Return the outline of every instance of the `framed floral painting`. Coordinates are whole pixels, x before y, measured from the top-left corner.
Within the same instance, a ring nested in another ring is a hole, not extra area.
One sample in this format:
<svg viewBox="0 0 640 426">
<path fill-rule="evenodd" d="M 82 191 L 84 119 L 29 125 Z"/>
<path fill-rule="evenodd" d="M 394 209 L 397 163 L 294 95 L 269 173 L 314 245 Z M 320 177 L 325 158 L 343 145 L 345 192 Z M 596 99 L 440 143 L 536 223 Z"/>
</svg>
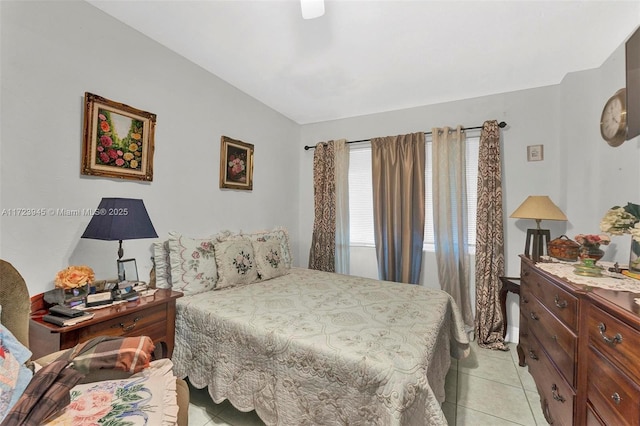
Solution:
<svg viewBox="0 0 640 426">
<path fill-rule="evenodd" d="M 254 145 L 222 136 L 221 141 L 220 188 L 225 188 L 247 190 L 252 190 L 253 180 L 253 161 Z"/>
<path fill-rule="evenodd" d="M 156 122 L 156 115 L 86 92 L 85 99 L 82 163 L 81 168 L 81 174 L 134 180 L 153 181 L 154 134 Z"/>
</svg>

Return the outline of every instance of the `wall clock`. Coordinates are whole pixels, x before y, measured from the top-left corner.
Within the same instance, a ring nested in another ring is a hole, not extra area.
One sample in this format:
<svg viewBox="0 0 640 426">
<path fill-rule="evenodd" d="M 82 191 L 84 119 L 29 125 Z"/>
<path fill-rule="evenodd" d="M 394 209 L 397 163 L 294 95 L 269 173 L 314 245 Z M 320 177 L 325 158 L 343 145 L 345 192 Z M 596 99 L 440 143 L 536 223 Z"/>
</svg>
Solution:
<svg viewBox="0 0 640 426">
<path fill-rule="evenodd" d="M 615 93 L 606 103 L 602 112 L 600 124 L 600 129 L 602 137 L 610 146 L 615 147 L 619 146 L 626 140 L 627 132 L 627 121 L 626 98 L 626 88 L 622 88 Z"/>
</svg>

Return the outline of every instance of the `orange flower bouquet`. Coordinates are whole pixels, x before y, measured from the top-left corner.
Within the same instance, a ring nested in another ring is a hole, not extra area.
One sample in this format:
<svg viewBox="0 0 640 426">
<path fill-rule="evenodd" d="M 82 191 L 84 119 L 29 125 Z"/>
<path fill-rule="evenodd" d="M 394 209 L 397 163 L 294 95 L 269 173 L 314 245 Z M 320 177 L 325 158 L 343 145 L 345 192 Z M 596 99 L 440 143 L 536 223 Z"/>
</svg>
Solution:
<svg viewBox="0 0 640 426">
<path fill-rule="evenodd" d="M 55 280 L 55 287 L 65 289 L 73 289 L 85 286 L 94 281 L 95 277 L 94 271 L 90 267 L 82 265 L 83 266 L 71 266 L 57 273 Z"/>
</svg>

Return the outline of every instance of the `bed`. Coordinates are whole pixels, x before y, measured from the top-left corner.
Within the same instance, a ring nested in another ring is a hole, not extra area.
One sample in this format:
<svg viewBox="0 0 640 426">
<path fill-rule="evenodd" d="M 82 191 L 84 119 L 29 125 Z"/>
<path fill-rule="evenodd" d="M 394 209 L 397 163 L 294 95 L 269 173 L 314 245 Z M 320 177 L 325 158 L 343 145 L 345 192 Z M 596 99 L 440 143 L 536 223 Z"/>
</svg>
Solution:
<svg viewBox="0 0 640 426">
<path fill-rule="evenodd" d="M 220 268 L 225 259 L 217 259 L 217 282 L 213 289 L 202 291 L 180 298 L 177 303 L 175 346 L 172 359 L 176 376 L 189 379 L 196 388 L 208 387 L 211 398 L 218 404 L 227 398 L 239 411 L 255 410 L 266 425 L 447 425 L 440 403 L 444 400 L 444 384 L 452 356 L 459 358 L 468 354 L 468 340 L 458 308 L 447 293 L 418 286 L 381 281 L 292 267 L 289 262 L 277 276 L 250 282 L 246 284 L 217 287 L 226 275 Z M 182 250 L 183 263 L 194 253 L 188 249 Z M 257 264 L 260 250 L 254 252 Z"/>
</svg>

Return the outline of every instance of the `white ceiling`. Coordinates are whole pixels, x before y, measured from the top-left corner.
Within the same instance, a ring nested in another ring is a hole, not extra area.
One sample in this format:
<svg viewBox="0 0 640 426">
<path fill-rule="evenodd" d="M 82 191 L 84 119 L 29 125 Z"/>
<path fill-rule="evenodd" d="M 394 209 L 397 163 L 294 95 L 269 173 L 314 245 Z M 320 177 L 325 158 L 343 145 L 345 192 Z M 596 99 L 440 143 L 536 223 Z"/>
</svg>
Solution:
<svg viewBox="0 0 640 426">
<path fill-rule="evenodd" d="M 224 1 L 159 1 L 149 0 L 121 1 L 87 0 L 93 5 L 195 63 L 300 124 L 317 122 L 556 84 L 569 72 L 599 67 L 640 23 L 640 1 L 430 1 L 418 0 L 354 1 L 344 0 L 326 1 L 324 17 L 303 21 L 298 0 Z"/>
</svg>

